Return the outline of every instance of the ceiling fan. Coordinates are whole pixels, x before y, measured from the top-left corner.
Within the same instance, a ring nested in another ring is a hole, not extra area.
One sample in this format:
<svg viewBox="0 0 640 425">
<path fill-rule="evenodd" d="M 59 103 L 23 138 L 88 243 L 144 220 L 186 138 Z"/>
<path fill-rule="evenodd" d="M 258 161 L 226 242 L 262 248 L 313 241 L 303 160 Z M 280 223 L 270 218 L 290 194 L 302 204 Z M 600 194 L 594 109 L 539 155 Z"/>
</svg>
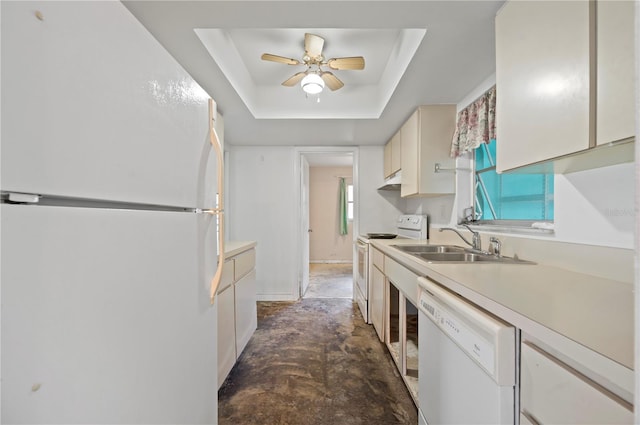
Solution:
<svg viewBox="0 0 640 425">
<path fill-rule="evenodd" d="M 305 53 L 301 60 L 294 59 L 266 53 L 261 56 L 262 60 L 270 61 L 290 65 L 306 65 L 307 69 L 303 72 L 298 72 L 283 82 L 282 85 L 290 87 L 295 85 L 300 82 L 304 91 L 309 94 L 317 94 L 321 92 L 326 85 L 330 90 L 334 91 L 343 87 L 344 83 L 339 79 L 330 71 L 323 71 L 321 67 L 326 66 L 333 70 L 360 70 L 364 69 L 365 62 L 363 56 L 351 57 L 333 58 L 326 60 L 322 53 L 325 39 L 317 35 L 305 33 L 304 45 Z"/>
</svg>

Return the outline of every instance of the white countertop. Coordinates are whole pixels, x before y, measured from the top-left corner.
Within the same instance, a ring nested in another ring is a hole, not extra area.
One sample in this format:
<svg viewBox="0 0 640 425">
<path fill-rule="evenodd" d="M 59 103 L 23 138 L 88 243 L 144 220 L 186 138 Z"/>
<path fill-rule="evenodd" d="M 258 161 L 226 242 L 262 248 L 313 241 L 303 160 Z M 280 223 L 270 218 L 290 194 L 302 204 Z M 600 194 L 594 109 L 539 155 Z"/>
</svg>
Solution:
<svg viewBox="0 0 640 425">
<path fill-rule="evenodd" d="M 416 240 L 391 240 L 371 240 L 372 245 L 418 274 L 423 275 L 457 293 L 529 333 L 534 333 L 540 325 L 582 345 L 632 370 L 634 353 L 634 306 L 633 284 L 574 272 L 555 267 L 540 265 L 493 263 L 471 264 L 449 263 L 428 263 L 389 245 L 422 243 Z"/>
<path fill-rule="evenodd" d="M 224 241 L 224 249 L 225 257 L 228 258 L 232 257 L 250 249 L 256 247 L 257 243 L 256 241 Z"/>
</svg>

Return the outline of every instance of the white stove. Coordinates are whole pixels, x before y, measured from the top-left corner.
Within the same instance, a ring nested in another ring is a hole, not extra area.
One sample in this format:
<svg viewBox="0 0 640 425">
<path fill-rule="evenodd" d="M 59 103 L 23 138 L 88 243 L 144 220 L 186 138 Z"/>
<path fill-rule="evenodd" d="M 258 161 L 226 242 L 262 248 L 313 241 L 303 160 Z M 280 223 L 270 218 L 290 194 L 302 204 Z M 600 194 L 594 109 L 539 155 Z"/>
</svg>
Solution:
<svg viewBox="0 0 640 425">
<path fill-rule="evenodd" d="M 396 221 L 396 234 L 382 233 L 369 233 L 358 237 L 357 246 L 358 265 L 357 270 L 357 276 L 354 294 L 364 319 L 365 323 L 371 323 L 370 305 L 369 303 L 371 286 L 369 280 L 372 273 L 373 261 L 372 257 L 369 252 L 370 239 L 391 239 L 395 238 L 428 239 L 428 217 L 425 215 L 400 215 Z"/>
<path fill-rule="evenodd" d="M 425 215 L 400 215 L 397 220 L 396 226 L 399 236 L 412 239 L 428 239 L 428 217 Z"/>
</svg>

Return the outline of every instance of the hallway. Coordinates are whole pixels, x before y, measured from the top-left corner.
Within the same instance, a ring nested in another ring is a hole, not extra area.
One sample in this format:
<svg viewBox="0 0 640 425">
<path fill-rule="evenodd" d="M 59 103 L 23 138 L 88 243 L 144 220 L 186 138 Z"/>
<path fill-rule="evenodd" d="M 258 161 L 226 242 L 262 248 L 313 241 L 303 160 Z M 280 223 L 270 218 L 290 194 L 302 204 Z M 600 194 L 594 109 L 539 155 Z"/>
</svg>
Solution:
<svg viewBox="0 0 640 425">
<path fill-rule="evenodd" d="M 284 425 L 361 424 L 387 425 L 417 423 L 417 409 L 404 385 L 386 348 L 379 341 L 372 327 L 364 323 L 356 304 L 345 298 L 301 299 L 297 302 L 258 302 L 258 328 L 236 365 L 219 391 L 219 425 L 255 424 Z"/>
<path fill-rule="evenodd" d="M 353 298 L 353 267 L 352 263 L 311 263 L 309 266 L 309 286 L 302 298 Z"/>
</svg>

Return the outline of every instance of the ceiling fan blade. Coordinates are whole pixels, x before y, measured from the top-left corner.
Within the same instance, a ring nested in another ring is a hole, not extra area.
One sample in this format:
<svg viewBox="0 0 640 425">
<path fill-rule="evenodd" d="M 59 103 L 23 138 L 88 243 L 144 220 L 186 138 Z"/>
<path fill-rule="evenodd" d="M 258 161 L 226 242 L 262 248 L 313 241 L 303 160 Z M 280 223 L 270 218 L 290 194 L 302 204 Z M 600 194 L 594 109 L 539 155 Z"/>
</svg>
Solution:
<svg viewBox="0 0 640 425">
<path fill-rule="evenodd" d="M 353 57 L 334 58 L 327 60 L 327 65 L 331 68 L 337 70 L 362 70 L 365 66 L 365 62 L 363 56 Z"/>
<path fill-rule="evenodd" d="M 261 56 L 261 60 L 271 61 L 279 63 L 282 63 L 290 65 L 296 65 L 300 64 L 300 61 L 296 60 L 297 59 L 288 58 L 281 56 L 265 53 Z"/>
<path fill-rule="evenodd" d="M 302 80 L 302 78 L 308 73 L 306 72 L 298 72 L 288 79 L 283 82 L 282 85 L 285 86 L 290 87 L 295 85 Z"/>
<path fill-rule="evenodd" d="M 330 90 L 334 91 L 339 89 L 343 87 L 344 83 L 336 77 L 333 73 L 329 72 L 322 72 L 320 76 L 322 78 L 326 85 Z"/>
<path fill-rule="evenodd" d="M 305 54 L 311 58 L 315 58 L 321 55 L 323 48 L 325 40 L 321 37 L 310 33 L 305 33 Z"/>
</svg>

